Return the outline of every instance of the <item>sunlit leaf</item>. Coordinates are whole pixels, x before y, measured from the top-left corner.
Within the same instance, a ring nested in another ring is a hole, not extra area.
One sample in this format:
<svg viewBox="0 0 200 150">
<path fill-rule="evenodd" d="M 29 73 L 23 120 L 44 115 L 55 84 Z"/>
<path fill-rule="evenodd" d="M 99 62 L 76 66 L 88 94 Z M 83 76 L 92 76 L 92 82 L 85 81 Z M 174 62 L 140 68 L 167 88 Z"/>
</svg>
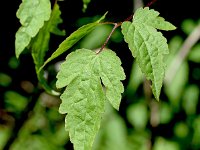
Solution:
<svg viewBox="0 0 200 150">
<path fill-rule="evenodd" d="M 105 50 L 98 54 L 93 51 L 86 49 L 81 49 L 75 51 L 68 55 L 65 62 L 61 65 L 60 70 L 57 76 L 58 79 L 56 84 L 57 88 L 61 88 L 67 86 L 66 90 L 64 92 L 61 96 L 62 102 L 59 109 L 59 112 L 64 114 L 67 113 L 66 120 L 66 129 L 69 130 L 70 138 L 74 145 L 75 149 L 91 149 L 95 136 L 100 126 L 101 117 L 104 110 L 104 105 L 106 98 L 108 99 L 114 108 L 118 109 L 121 99 L 121 93 L 124 91 L 123 86 L 120 81 L 125 79 L 125 75 L 121 66 L 121 62 L 114 52 L 110 50 Z M 105 92 L 102 88 L 101 81 L 105 87 Z"/>
<path fill-rule="evenodd" d="M 198 86 L 195 85 L 191 85 L 187 87 L 184 92 L 183 97 L 183 107 L 188 115 L 191 115 L 196 113 L 196 111 L 198 103 L 199 97 L 199 92 L 200 94 Z"/>
<path fill-rule="evenodd" d="M 19 56 L 23 51 L 29 44 L 31 40 L 31 38 L 35 37 L 37 33 L 38 33 L 40 28 L 44 25 L 44 21 L 47 21 L 50 17 L 51 9 L 51 5 L 49 0 L 23 0 L 17 12 L 17 16 L 20 20 L 21 25 L 22 25 L 16 33 L 15 48 L 16 57 L 18 58 Z"/>
<path fill-rule="evenodd" d="M 152 90 L 154 95 L 157 100 L 159 100 L 159 97 L 161 89 L 164 76 L 165 68 L 165 64 L 163 61 L 164 54 L 168 54 L 168 48 L 167 41 L 160 31 L 159 33 L 156 29 L 165 30 L 173 30 L 176 28 L 172 24 L 166 21 L 161 17 L 157 16 L 160 14 L 158 12 L 153 10 L 154 9 L 149 10 L 149 9 L 150 8 L 147 7 L 143 8 L 139 8 L 135 13 L 132 22 L 127 21 L 122 24 L 122 32 L 124 36 L 125 40 L 128 44 L 133 56 L 134 57 L 135 57 L 138 64 L 142 71 L 148 79 L 152 81 Z"/>
</svg>

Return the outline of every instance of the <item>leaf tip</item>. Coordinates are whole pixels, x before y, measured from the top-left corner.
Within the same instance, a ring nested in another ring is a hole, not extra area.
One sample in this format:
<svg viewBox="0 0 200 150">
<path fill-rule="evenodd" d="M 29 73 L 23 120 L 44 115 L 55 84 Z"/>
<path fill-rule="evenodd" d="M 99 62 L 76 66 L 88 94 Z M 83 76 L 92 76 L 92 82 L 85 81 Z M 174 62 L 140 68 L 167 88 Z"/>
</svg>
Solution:
<svg viewBox="0 0 200 150">
<path fill-rule="evenodd" d="M 105 14 L 104 12 L 104 14 L 98 21 L 97 19 L 97 23 L 100 23 L 104 18 L 105 20 L 105 18 L 108 13 L 108 12 L 107 10 Z"/>
<path fill-rule="evenodd" d="M 19 59 L 19 57 L 21 53 L 20 52 L 16 50 L 15 53 L 16 58 Z"/>
<path fill-rule="evenodd" d="M 160 102 L 158 101 L 160 101 L 159 97 L 155 97 L 156 101 Z"/>
</svg>

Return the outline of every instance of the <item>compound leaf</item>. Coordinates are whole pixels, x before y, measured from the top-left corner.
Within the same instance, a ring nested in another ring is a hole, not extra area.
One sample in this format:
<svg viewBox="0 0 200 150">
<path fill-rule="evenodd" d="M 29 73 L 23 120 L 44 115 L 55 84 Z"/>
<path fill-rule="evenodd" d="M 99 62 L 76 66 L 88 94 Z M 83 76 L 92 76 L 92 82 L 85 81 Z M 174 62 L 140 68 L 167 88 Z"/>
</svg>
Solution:
<svg viewBox="0 0 200 150">
<path fill-rule="evenodd" d="M 165 65 L 163 61 L 164 54 L 168 54 L 168 47 L 166 38 L 162 35 L 162 33 L 157 31 L 157 29 L 164 30 L 173 30 L 176 28 L 172 24 L 166 21 L 161 17 L 157 16 L 160 14 L 158 12 L 153 10 L 154 9 L 149 10 L 149 9 L 150 8 L 147 7 L 143 8 L 139 8 L 135 13 L 132 22 L 127 21 L 122 24 L 122 32 L 124 36 L 125 41 L 127 42 L 132 54 L 136 59 L 136 61 L 139 65 L 143 73 L 146 75 L 147 79 L 151 80 L 152 82 L 152 90 L 154 95 L 157 100 L 159 100 L 159 97 L 161 89 L 164 76 L 165 69 Z"/>
<path fill-rule="evenodd" d="M 52 54 L 50 58 L 47 59 L 41 68 L 41 69 L 48 63 L 65 52 L 69 49 L 75 44 L 82 38 L 89 33 L 98 25 L 99 25 L 99 22 L 103 20 L 105 17 L 107 13 L 105 13 L 100 19 L 92 23 L 87 24 L 81 27 L 75 31 L 61 43 L 56 51 Z"/>
<path fill-rule="evenodd" d="M 106 97 L 117 110 L 121 99 L 121 94 L 124 89 L 121 80 L 125 80 L 125 75 L 121 66 L 121 62 L 114 52 L 110 50 L 105 50 L 98 54 L 93 51 L 86 49 L 81 49 L 75 51 L 68 55 L 65 62 L 61 64 L 60 71 L 58 72 L 56 85 L 58 89 L 67 86 L 66 90 L 64 92 L 61 96 L 62 102 L 59 109 L 59 112 L 64 114 L 67 113 L 66 120 L 66 128 L 69 132 L 72 143 L 74 143 L 74 147 L 76 150 L 83 149 L 91 149 L 95 136 L 99 129 L 102 115 L 104 111 L 104 106 Z M 104 86 L 105 86 L 105 91 L 101 83 L 101 79 Z"/>
<path fill-rule="evenodd" d="M 38 33 L 40 28 L 44 25 L 44 21 L 47 21 L 50 17 L 51 9 L 51 5 L 49 0 L 23 0 L 17 12 L 17 16 L 20 20 L 21 25 L 22 25 L 16 33 L 15 48 L 16 57 L 18 58 L 19 56 L 23 51 L 29 44 L 31 40 L 31 38 L 35 37 L 37 33 Z"/>
</svg>

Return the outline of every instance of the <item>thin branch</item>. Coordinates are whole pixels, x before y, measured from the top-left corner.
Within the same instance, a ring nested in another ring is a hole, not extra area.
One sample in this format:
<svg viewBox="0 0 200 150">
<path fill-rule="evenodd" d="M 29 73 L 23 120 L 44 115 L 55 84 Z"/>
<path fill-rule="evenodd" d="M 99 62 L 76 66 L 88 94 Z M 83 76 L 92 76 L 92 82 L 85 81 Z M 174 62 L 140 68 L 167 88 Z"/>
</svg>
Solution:
<svg viewBox="0 0 200 150">
<path fill-rule="evenodd" d="M 115 25 L 115 23 L 113 22 L 100 22 L 99 24 L 103 25 L 106 24 L 108 25 L 109 24 Z"/>
<path fill-rule="evenodd" d="M 178 53 L 171 63 L 166 72 L 165 78 L 165 82 L 168 84 L 170 84 L 174 78 L 180 67 L 183 62 L 188 55 L 191 49 L 197 42 L 200 38 L 200 26 L 199 24 L 187 38 L 180 49 Z"/>
<path fill-rule="evenodd" d="M 101 23 L 104 24 L 113 24 L 114 26 L 112 30 L 106 40 L 102 46 L 96 53 L 97 54 L 99 54 L 102 50 L 103 52 L 103 50 L 107 44 L 115 30 L 120 26 L 121 26 L 123 22 L 128 21 L 132 19 L 134 14 L 132 14 L 132 15 L 125 19 L 124 21 L 116 23 L 109 22 Z M 146 7 L 149 7 L 157 1 L 158 0 L 153 0 L 147 4 Z"/>
<path fill-rule="evenodd" d="M 153 0 L 147 4 L 146 7 L 149 7 L 157 1 L 158 0 Z"/>
<path fill-rule="evenodd" d="M 96 54 L 98 54 L 104 49 L 108 42 L 110 38 L 116 29 L 116 28 L 120 26 L 118 23 L 115 23 L 115 24 L 112 30 L 104 43 L 100 49 Z"/>
</svg>

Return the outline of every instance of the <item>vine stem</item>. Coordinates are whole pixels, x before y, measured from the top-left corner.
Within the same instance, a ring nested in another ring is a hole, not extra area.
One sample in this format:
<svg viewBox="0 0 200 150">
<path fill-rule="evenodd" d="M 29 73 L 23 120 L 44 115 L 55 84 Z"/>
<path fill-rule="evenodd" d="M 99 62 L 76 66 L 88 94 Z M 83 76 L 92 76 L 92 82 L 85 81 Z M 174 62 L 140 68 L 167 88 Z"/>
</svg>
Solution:
<svg viewBox="0 0 200 150">
<path fill-rule="evenodd" d="M 107 44 L 115 30 L 120 26 L 121 26 L 123 22 L 128 21 L 132 19 L 134 14 L 132 14 L 132 15 L 125 19 L 124 21 L 116 23 L 109 22 L 105 22 L 101 24 L 113 24 L 114 26 L 107 38 L 103 45 L 102 44 L 101 48 L 95 53 L 98 54 L 103 51 L 103 50 Z M 149 7 L 157 1 L 158 0 L 153 0 L 149 2 L 145 7 Z"/>
</svg>

